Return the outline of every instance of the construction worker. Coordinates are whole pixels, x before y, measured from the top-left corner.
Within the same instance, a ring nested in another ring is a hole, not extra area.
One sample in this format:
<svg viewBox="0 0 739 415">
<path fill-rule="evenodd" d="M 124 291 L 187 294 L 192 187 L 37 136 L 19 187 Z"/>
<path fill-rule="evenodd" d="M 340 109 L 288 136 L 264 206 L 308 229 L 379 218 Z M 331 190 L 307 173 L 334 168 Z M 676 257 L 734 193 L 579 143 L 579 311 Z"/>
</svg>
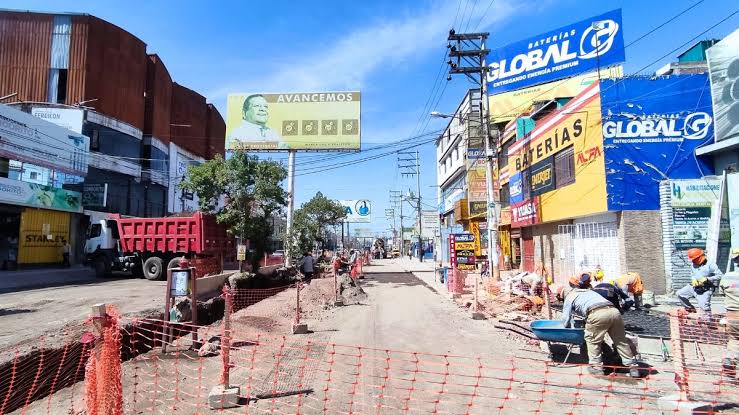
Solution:
<svg viewBox="0 0 739 415">
<path fill-rule="evenodd" d="M 605 299 L 612 303 L 619 311 L 622 314 L 630 309 L 634 305 L 634 301 L 619 287 L 609 282 L 602 282 L 593 287 L 593 291 L 601 295 Z"/>
<path fill-rule="evenodd" d="M 605 278 L 604 272 L 600 265 L 598 265 L 592 274 L 593 278 L 596 283 L 604 281 L 604 276 Z"/>
<path fill-rule="evenodd" d="M 620 313 L 610 302 L 594 291 L 590 290 L 591 273 L 581 273 L 570 278 L 570 287 L 562 290 L 559 294 L 560 298 L 564 300 L 563 313 L 562 319 L 566 328 L 571 326 L 573 314 L 586 318 L 584 335 L 587 346 L 589 361 L 588 371 L 594 375 L 606 375 L 603 367 L 602 344 L 607 333 L 610 337 L 621 358 L 624 365 L 629 367 L 629 376 L 640 378 L 641 374 L 634 358 L 631 347 L 626 338 L 623 320 Z"/>
<path fill-rule="evenodd" d="M 690 298 L 695 297 L 699 306 L 703 311 L 706 317 L 711 317 L 711 299 L 715 289 L 718 285 L 722 276 L 721 272 L 715 263 L 708 261 L 703 250 L 698 248 L 692 248 L 687 251 L 687 257 L 692 262 L 691 271 L 691 283 L 676 292 L 676 294 L 688 312 L 696 312 L 695 307 L 690 303 Z"/>
<path fill-rule="evenodd" d="M 734 248 L 731 253 L 731 257 L 733 266 L 733 271 L 727 272 L 721 280 L 719 286 L 725 296 L 724 304 L 727 310 L 726 317 L 726 331 L 728 336 L 727 349 L 722 361 L 722 365 L 724 372 L 732 381 L 736 379 L 737 372 L 736 367 L 739 362 L 739 248 Z"/>
<path fill-rule="evenodd" d="M 633 272 L 628 272 L 619 277 L 611 280 L 610 283 L 616 286 L 625 293 L 633 295 L 635 309 L 640 310 L 642 305 L 642 295 L 644 290 L 640 274 Z"/>
</svg>

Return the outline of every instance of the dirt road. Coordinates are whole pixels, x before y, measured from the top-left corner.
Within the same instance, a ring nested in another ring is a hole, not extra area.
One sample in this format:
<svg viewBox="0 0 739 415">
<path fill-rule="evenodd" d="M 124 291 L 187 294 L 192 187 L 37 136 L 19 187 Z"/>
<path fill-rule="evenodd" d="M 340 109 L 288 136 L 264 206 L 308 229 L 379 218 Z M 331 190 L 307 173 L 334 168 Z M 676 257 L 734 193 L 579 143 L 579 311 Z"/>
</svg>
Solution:
<svg viewBox="0 0 739 415">
<path fill-rule="evenodd" d="M 70 323 L 79 323 L 85 320 L 90 313 L 90 306 L 96 303 L 104 302 L 116 305 L 122 314 L 132 313 L 143 314 L 148 310 L 162 308 L 166 281 L 151 281 L 135 278 L 125 279 L 105 279 L 92 281 L 88 283 L 38 289 L 12 293 L 0 294 L 0 351 L 34 344 L 38 342 L 40 336 L 45 335 L 46 347 L 61 341 L 65 334 L 61 330 Z"/>
</svg>

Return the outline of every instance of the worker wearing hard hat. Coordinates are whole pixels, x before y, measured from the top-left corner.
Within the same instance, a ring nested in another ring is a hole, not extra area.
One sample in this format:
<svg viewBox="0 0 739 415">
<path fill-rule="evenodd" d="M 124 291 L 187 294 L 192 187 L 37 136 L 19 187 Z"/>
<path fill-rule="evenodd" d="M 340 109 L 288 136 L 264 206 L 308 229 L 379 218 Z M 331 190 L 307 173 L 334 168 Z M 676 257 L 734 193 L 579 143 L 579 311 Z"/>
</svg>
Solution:
<svg viewBox="0 0 739 415">
<path fill-rule="evenodd" d="M 695 312 L 695 307 L 690 303 L 690 298 L 696 298 L 699 306 L 707 316 L 711 316 L 711 298 L 722 277 L 722 273 L 714 262 L 709 262 L 705 256 L 704 251 L 698 248 L 693 248 L 688 250 L 687 255 L 692 264 L 691 269 L 691 283 L 676 292 L 677 295 L 687 311 L 691 312 Z"/>
<path fill-rule="evenodd" d="M 569 327 L 572 321 L 573 313 L 586 319 L 584 335 L 587 346 L 589 361 L 588 371 L 594 375 L 604 375 L 602 351 L 602 343 L 608 333 L 624 364 L 630 368 L 629 375 L 633 377 L 640 377 L 641 374 L 635 360 L 630 346 L 625 335 L 624 323 L 620 312 L 614 307 L 612 303 L 605 299 L 599 294 L 589 289 L 591 281 L 591 273 L 581 273 L 572 277 L 569 282 L 570 287 L 565 287 L 559 290 L 558 298 L 564 302 L 562 319 L 565 327 Z"/>
<path fill-rule="evenodd" d="M 640 274 L 635 272 L 629 272 L 611 280 L 612 284 L 620 288 L 624 292 L 633 296 L 634 300 L 634 305 L 637 310 L 641 309 L 642 303 L 642 296 L 644 289 Z"/>
<path fill-rule="evenodd" d="M 734 248 L 731 253 L 731 257 L 733 266 L 733 271 L 727 272 L 721 280 L 719 286 L 725 296 L 724 304 L 727 310 L 726 319 L 727 324 L 726 329 L 728 337 L 727 348 L 726 353 L 722 361 L 722 365 L 727 376 L 733 380 L 736 379 L 737 372 L 736 367 L 739 362 L 739 248 Z"/>
</svg>

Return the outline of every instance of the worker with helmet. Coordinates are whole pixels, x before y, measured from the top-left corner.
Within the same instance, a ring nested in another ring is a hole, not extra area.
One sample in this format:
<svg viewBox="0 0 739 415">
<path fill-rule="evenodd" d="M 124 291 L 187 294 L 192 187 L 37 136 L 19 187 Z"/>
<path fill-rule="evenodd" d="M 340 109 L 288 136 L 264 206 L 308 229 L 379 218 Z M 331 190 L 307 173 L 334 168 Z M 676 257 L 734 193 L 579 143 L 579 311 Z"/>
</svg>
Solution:
<svg viewBox="0 0 739 415">
<path fill-rule="evenodd" d="M 623 319 L 620 312 L 614 307 L 612 303 L 605 299 L 599 294 L 589 289 L 591 282 L 591 273 L 585 272 L 573 276 L 569 282 L 570 287 L 561 289 L 558 296 L 564 302 L 562 319 L 566 328 L 571 325 L 573 314 L 586 318 L 584 335 L 587 346 L 589 361 L 588 371 L 594 375 L 604 375 L 605 371 L 603 367 L 602 346 L 606 333 L 610 336 L 614 346 L 621 357 L 624 365 L 629 366 L 629 375 L 633 377 L 640 377 L 641 375 L 630 346 L 626 338 Z"/>
<path fill-rule="evenodd" d="M 610 282 L 601 282 L 591 289 L 613 304 L 619 311 L 622 314 L 630 309 L 634 305 L 634 301 L 620 288 L 616 285 Z"/>
<path fill-rule="evenodd" d="M 687 251 L 687 257 L 692 262 L 691 271 L 691 283 L 677 291 L 677 295 L 680 300 L 688 312 L 695 312 L 695 307 L 690 303 L 690 298 L 696 298 L 699 306 L 707 316 L 711 316 L 711 299 L 715 289 L 719 284 L 722 274 L 716 264 L 708 261 L 703 250 L 698 248 L 692 248 Z"/>
<path fill-rule="evenodd" d="M 727 349 L 722 362 L 722 366 L 726 375 L 734 381 L 737 375 L 736 367 L 739 362 L 739 248 L 734 248 L 731 252 L 731 258 L 733 266 L 733 271 L 727 272 L 721 280 L 719 285 L 725 296 L 724 304 L 727 310 L 726 317 L 726 331 L 728 336 Z"/>
<path fill-rule="evenodd" d="M 644 289 L 640 274 L 635 272 L 628 272 L 612 280 L 611 283 L 619 288 L 625 293 L 633 295 L 635 309 L 641 309 L 642 303 L 642 296 Z"/>
</svg>

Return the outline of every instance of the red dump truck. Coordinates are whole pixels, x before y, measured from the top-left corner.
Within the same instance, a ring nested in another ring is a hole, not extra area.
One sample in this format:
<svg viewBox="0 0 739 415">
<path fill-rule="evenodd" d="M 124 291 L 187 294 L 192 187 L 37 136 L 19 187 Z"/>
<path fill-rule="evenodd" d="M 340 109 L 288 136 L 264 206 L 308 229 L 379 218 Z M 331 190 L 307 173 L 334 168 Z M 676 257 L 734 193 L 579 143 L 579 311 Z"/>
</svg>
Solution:
<svg viewBox="0 0 739 415">
<path fill-rule="evenodd" d="M 225 227 L 217 223 L 214 217 L 198 212 L 189 216 L 179 216 L 156 218 L 122 218 L 116 214 L 93 215 L 87 234 L 85 249 L 87 263 L 93 267 L 97 276 L 101 277 L 109 274 L 113 271 L 131 271 L 135 275 L 141 275 L 150 280 L 160 280 L 166 277 L 166 269 L 176 267 L 182 257 L 194 260 L 209 258 L 221 264 L 224 257 L 233 251 L 233 240 L 227 236 Z"/>
</svg>

